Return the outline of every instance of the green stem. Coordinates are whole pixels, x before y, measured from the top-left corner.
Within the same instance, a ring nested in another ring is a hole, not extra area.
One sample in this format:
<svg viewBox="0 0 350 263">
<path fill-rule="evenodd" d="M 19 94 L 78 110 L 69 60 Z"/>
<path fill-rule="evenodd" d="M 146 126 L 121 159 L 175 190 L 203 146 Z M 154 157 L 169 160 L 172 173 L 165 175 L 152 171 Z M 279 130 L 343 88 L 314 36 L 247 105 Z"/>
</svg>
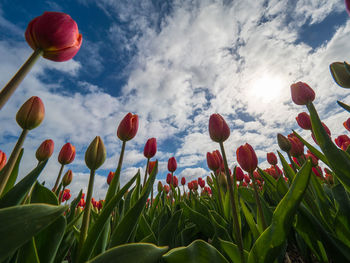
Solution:
<svg viewBox="0 0 350 263">
<path fill-rule="evenodd" d="M 243 242 L 242 238 L 241 231 L 238 219 L 238 215 L 233 190 L 233 188 L 230 176 L 229 171 L 228 165 L 224 148 L 223 143 L 224 142 L 220 142 L 220 147 L 225 167 L 225 171 L 228 183 L 229 192 L 231 207 L 235 232 L 237 244 L 240 252 L 241 262 L 245 263 L 245 260 L 243 248 Z"/>
<path fill-rule="evenodd" d="M 146 167 L 144 179 L 143 186 L 144 187 L 146 183 L 147 177 L 147 175 L 149 164 L 150 159 L 148 158 L 147 157 L 147 162 Z"/>
<path fill-rule="evenodd" d="M 3 169 L 2 171 L 2 175 L 0 179 L 0 197 L 1 197 L 10 176 L 17 160 L 21 149 L 23 145 L 26 136 L 29 130 L 25 129 L 23 129 L 22 133 L 18 139 L 16 144 L 12 151 L 7 163 Z"/>
<path fill-rule="evenodd" d="M 57 188 L 59 184 L 62 173 L 64 166 L 64 164 L 62 164 L 59 171 L 55 184 L 53 190 L 53 192 L 56 192 L 57 190 Z"/>
<path fill-rule="evenodd" d="M 81 229 L 80 232 L 80 237 L 78 251 L 78 255 L 80 254 L 83 244 L 84 243 L 88 232 L 90 216 L 91 206 L 91 201 L 92 197 L 94 180 L 95 174 L 95 170 L 90 170 L 90 176 L 89 181 L 87 194 L 86 203 L 84 210 L 84 212 Z"/>
<path fill-rule="evenodd" d="M 65 188 L 65 187 L 64 185 L 61 193 L 61 197 L 59 199 L 59 204 L 61 204 L 63 199 L 64 192 Z"/>
<path fill-rule="evenodd" d="M 17 72 L 13 77 L 0 92 L 0 110 L 1 110 L 11 96 L 33 66 L 38 59 L 43 53 L 44 52 L 40 49 L 36 49 L 28 59 Z"/>
<path fill-rule="evenodd" d="M 259 212 L 262 223 L 263 230 L 265 230 L 267 226 L 266 223 L 262 208 L 261 204 L 260 199 L 256 185 L 255 177 L 254 176 L 252 172 L 249 173 L 249 174 L 252 179 L 253 183 L 253 187 L 255 195 L 255 197 L 258 209 L 258 214 Z"/>
<path fill-rule="evenodd" d="M 215 171 L 215 178 L 217 186 L 219 199 L 219 207 L 221 211 L 221 214 L 224 214 L 223 204 L 221 191 L 220 186 L 218 179 L 218 175 Z"/>
</svg>

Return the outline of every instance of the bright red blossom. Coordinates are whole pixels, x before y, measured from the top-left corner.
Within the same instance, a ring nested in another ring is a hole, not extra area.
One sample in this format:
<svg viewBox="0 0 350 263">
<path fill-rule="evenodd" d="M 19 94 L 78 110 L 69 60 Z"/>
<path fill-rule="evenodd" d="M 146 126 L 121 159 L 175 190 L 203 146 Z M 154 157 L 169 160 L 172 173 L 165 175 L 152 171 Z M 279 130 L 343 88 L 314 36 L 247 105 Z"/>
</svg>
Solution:
<svg viewBox="0 0 350 263">
<path fill-rule="evenodd" d="M 181 180 L 181 185 L 185 185 L 186 184 L 186 180 L 185 177 L 182 177 Z"/>
<path fill-rule="evenodd" d="M 291 85 L 291 94 L 293 102 L 298 105 L 305 105 L 309 102 L 312 102 L 315 98 L 315 93 L 311 87 L 307 84 L 303 82 L 298 82 Z"/>
<path fill-rule="evenodd" d="M 109 186 L 115 174 L 114 172 L 110 171 L 107 177 L 107 183 Z"/>
<path fill-rule="evenodd" d="M 71 144 L 70 143 L 66 143 L 61 149 L 61 150 L 58 157 L 58 162 L 63 165 L 69 164 L 69 163 L 73 162 L 73 161 L 75 157 L 76 153 L 75 147 Z"/>
<path fill-rule="evenodd" d="M 175 157 L 171 157 L 170 159 L 169 157 L 168 164 L 168 170 L 171 172 L 175 172 L 175 171 L 177 168 L 177 163 Z"/>
<path fill-rule="evenodd" d="M 155 153 L 156 155 L 157 147 L 156 138 L 152 138 L 148 139 L 145 145 L 144 150 L 144 156 L 149 159 L 153 157 L 154 157 Z"/>
<path fill-rule="evenodd" d="M 302 112 L 301 114 L 300 112 L 296 118 L 296 120 L 299 126 L 303 129 L 307 130 L 311 130 L 312 128 L 310 116 L 305 112 Z"/>
<path fill-rule="evenodd" d="M 239 147 L 236 152 L 237 160 L 242 169 L 250 173 L 254 171 L 257 167 L 258 161 L 256 154 L 252 146 L 247 143 L 246 144 Z"/>
<path fill-rule="evenodd" d="M 216 142 L 224 142 L 228 138 L 230 134 L 230 130 L 226 122 L 223 117 L 219 114 L 213 114 L 210 116 L 209 123 L 209 133 L 212 140 Z"/>
<path fill-rule="evenodd" d="M 272 152 L 268 152 L 270 153 L 267 153 L 267 160 L 270 165 L 276 165 L 277 163 L 277 159 L 276 155 Z"/>
<path fill-rule="evenodd" d="M 7 161 L 7 158 L 5 153 L 0 150 L 0 170 L 2 170 L 2 169 L 5 165 Z"/>
<path fill-rule="evenodd" d="M 343 125 L 349 132 L 350 130 L 350 118 L 348 118 L 347 121 L 344 122 Z"/>
<path fill-rule="evenodd" d="M 122 120 L 119 125 L 117 131 L 117 135 L 120 140 L 124 141 L 128 141 L 134 138 L 138 130 L 138 115 L 133 115 L 132 113 L 128 113 Z"/>
</svg>

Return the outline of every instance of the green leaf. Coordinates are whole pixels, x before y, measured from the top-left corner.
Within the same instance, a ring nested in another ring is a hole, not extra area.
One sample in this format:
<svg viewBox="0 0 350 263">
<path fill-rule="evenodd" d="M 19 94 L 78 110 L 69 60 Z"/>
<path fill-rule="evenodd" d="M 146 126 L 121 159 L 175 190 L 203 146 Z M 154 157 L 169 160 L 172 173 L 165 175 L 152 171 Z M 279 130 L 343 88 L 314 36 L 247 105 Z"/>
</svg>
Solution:
<svg viewBox="0 0 350 263">
<path fill-rule="evenodd" d="M 34 183 L 47 163 L 47 161 L 41 163 L 34 169 L 25 177 L 4 195 L 2 197 L 0 200 L 0 208 L 6 208 L 4 207 L 14 206 L 22 202 L 22 201 L 25 197 L 27 193 Z"/>
<path fill-rule="evenodd" d="M 199 263 L 197 262 L 204 263 L 228 263 L 224 256 L 214 247 L 207 243 L 202 240 L 196 240 L 186 247 L 181 247 L 175 248 L 171 250 L 162 257 L 168 263 Z"/>
<path fill-rule="evenodd" d="M 228 256 L 231 260 L 233 262 L 237 263 L 241 262 L 240 252 L 238 246 L 231 242 L 226 241 L 219 239 L 220 244 L 223 250 Z M 249 252 L 245 250 L 243 250 L 245 259 L 245 261 L 247 261 L 249 254 Z"/>
<path fill-rule="evenodd" d="M 3 191 L 2 196 L 4 196 L 14 185 L 17 179 L 18 175 L 20 162 L 22 158 L 24 149 L 22 147 L 19 154 L 14 167 Z M 0 175 L 1 177 L 1 173 Z"/>
<path fill-rule="evenodd" d="M 100 214 L 94 225 L 90 228 L 86 239 L 83 245 L 79 258 L 79 262 L 84 262 L 89 259 L 99 238 L 103 231 L 110 218 L 112 212 L 116 205 L 136 179 L 137 178 L 137 174 L 113 197 L 107 205 L 102 209 Z"/>
<path fill-rule="evenodd" d="M 158 245 L 169 245 L 173 244 L 173 240 L 176 234 L 177 234 L 175 230 L 176 230 L 179 223 L 179 221 L 182 215 L 182 210 L 177 210 L 173 215 L 165 226 L 160 232 L 158 238 Z"/>
<path fill-rule="evenodd" d="M 157 161 L 154 168 L 150 175 L 149 179 L 147 180 L 146 184 L 141 193 L 141 197 L 133 207 L 128 211 L 127 211 L 125 215 L 121 221 L 117 226 L 113 232 L 110 241 L 110 247 L 116 246 L 124 243 L 128 241 L 131 235 L 135 228 L 140 215 L 146 204 L 147 199 L 150 193 L 153 186 L 156 175 L 158 165 L 158 161 Z"/>
<path fill-rule="evenodd" d="M 288 178 L 289 183 L 290 183 L 294 180 L 295 174 L 293 170 L 289 165 L 288 163 L 283 156 L 278 150 L 277 152 L 278 154 L 286 177 Z"/>
<path fill-rule="evenodd" d="M 270 226 L 261 234 L 254 244 L 249 254 L 248 263 L 256 262 L 262 263 L 267 262 L 272 262 L 277 258 L 290 230 L 295 213 L 302 199 L 304 193 L 308 185 L 311 172 L 311 162 L 308 160 L 296 175 L 291 186 L 286 194 L 275 209 Z"/>
<path fill-rule="evenodd" d="M 115 262 L 116 260 L 121 263 L 158 263 L 162 256 L 168 249 L 167 247 L 158 247 L 152 244 L 144 243 L 131 243 L 129 244 L 121 245 L 114 248 L 108 250 L 104 253 L 100 255 L 88 262 L 89 263 L 98 263 Z"/>
<path fill-rule="evenodd" d="M 38 204 L 31 204 L 29 205 L 23 205 L 0 209 L 0 216 L 1 220 L 0 229 L 0 250 L 0 261 L 4 259 L 10 255 L 34 236 L 53 222 L 67 209 L 67 207 Z"/>
<path fill-rule="evenodd" d="M 58 205 L 58 200 L 56 195 L 50 190 L 44 186 L 37 182 L 36 183 L 34 186 L 31 196 L 31 203 L 45 203 L 53 205 Z"/>
<path fill-rule="evenodd" d="M 340 106 L 347 111 L 350 112 L 350 106 L 340 101 L 337 101 L 338 105 Z"/>
<path fill-rule="evenodd" d="M 260 233 L 254 220 L 254 218 L 253 216 L 245 204 L 243 199 L 240 199 L 241 208 L 242 210 L 246 220 L 248 224 L 252 234 L 255 240 L 260 236 Z"/>
</svg>

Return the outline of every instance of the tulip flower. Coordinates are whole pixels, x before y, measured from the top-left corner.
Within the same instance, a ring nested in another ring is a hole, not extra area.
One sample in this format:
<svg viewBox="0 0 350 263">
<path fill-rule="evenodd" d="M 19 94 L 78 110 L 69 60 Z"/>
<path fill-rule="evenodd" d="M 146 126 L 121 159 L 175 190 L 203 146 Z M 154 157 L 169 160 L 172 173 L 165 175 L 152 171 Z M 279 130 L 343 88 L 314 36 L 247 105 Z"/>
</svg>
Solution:
<svg viewBox="0 0 350 263">
<path fill-rule="evenodd" d="M 61 149 L 61 150 L 58 157 L 58 162 L 63 165 L 69 164 L 74 161 L 74 160 L 76 153 L 75 147 L 70 143 L 66 143 Z"/>
<path fill-rule="evenodd" d="M 289 134 L 288 136 L 288 140 L 289 140 L 291 144 L 290 155 L 294 157 L 298 157 L 302 155 L 303 155 L 304 151 L 304 144 L 293 134 Z"/>
<path fill-rule="evenodd" d="M 305 156 L 306 159 L 310 159 L 313 167 L 318 166 L 318 161 L 313 154 L 311 154 L 307 153 Z"/>
<path fill-rule="evenodd" d="M 7 160 L 6 154 L 0 150 L 0 172 L 5 165 Z"/>
<path fill-rule="evenodd" d="M 26 40 L 33 50 L 39 49 L 43 50 L 43 57 L 50 60 L 59 62 L 68 60 L 74 57 L 79 50 L 82 42 L 82 35 L 79 33 L 77 24 L 70 16 L 64 13 L 56 12 L 44 12 L 41 16 L 34 18 L 29 24 L 26 30 L 25 35 Z"/>
<path fill-rule="evenodd" d="M 347 121 L 344 122 L 343 125 L 349 132 L 350 130 L 350 118 L 348 118 Z"/>
<path fill-rule="evenodd" d="M 213 114 L 210 116 L 209 123 L 209 133 L 212 140 L 216 142 L 223 142 L 228 139 L 228 138 L 230 134 L 230 130 L 226 122 L 223 117 L 219 114 Z"/>
<path fill-rule="evenodd" d="M 250 173 L 254 171 L 257 167 L 258 162 L 257 157 L 254 150 L 251 145 L 250 146 L 247 142 L 246 144 L 239 147 L 236 152 L 237 157 L 237 161 L 243 170 L 244 170 Z"/>
<path fill-rule="evenodd" d="M 168 170 L 173 173 L 177 168 L 177 163 L 175 157 L 171 157 L 170 159 L 169 157 L 168 164 Z"/>
<path fill-rule="evenodd" d="M 161 192 L 163 188 L 162 182 L 160 181 L 158 181 L 157 189 L 159 193 L 160 192 Z"/>
<path fill-rule="evenodd" d="M 289 140 L 284 136 L 281 134 L 277 134 L 277 138 L 278 144 L 281 150 L 285 151 L 285 152 L 289 153 L 290 149 L 291 149 L 291 145 Z"/>
<path fill-rule="evenodd" d="M 152 173 L 154 166 L 155 168 L 156 161 L 150 161 L 149 163 L 148 170 L 148 174 L 151 174 Z M 156 171 L 155 171 L 156 173 L 158 172 Z"/>
<path fill-rule="evenodd" d="M 276 155 L 272 152 L 268 152 L 270 153 L 267 153 L 267 160 L 270 165 L 276 165 L 277 163 L 277 159 Z"/>
<path fill-rule="evenodd" d="M 250 179 L 249 175 L 245 174 L 244 177 L 244 181 L 248 184 L 249 184 L 251 180 Z"/>
<path fill-rule="evenodd" d="M 335 140 L 336 145 L 343 150 L 346 151 L 348 146 L 350 145 L 350 138 L 346 135 L 342 135 L 338 136 Z"/>
<path fill-rule="evenodd" d="M 291 85 L 291 94 L 293 102 L 298 105 L 305 105 L 310 102 L 312 102 L 315 98 L 315 93 L 311 87 L 307 84 L 303 82 L 298 82 Z"/>
<path fill-rule="evenodd" d="M 237 181 L 241 181 L 244 180 L 244 174 L 241 168 L 237 166 L 236 169 L 236 171 L 235 172 Z"/>
<path fill-rule="evenodd" d="M 321 168 L 318 166 L 316 167 L 312 167 L 312 170 L 314 174 L 318 177 L 322 179 L 324 179 L 323 177 L 323 173 Z"/>
<path fill-rule="evenodd" d="M 181 180 L 181 185 L 185 185 L 186 184 L 186 180 L 185 177 L 182 177 Z"/>
<path fill-rule="evenodd" d="M 157 149 L 157 145 L 156 138 L 151 138 L 149 139 L 148 139 L 145 145 L 144 150 L 144 156 L 149 159 L 153 157 L 156 153 Z"/>
<path fill-rule="evenodd" d="M 16 120 L 18 124 L 22 129 L 27 130 L 31 130 L 35 128 L 40 125 L 44 118 L 45 114 L 45 110 L 44 105 L 42 101 L 39 97 L 33 96 L 24 103 L 18 111 L 16 115 Z"/>
<path fill-rule="evenodd" d="M 99 135 L 95 137 L 95 138 L 90 144 L 85 153 L 85 162 L 87 166 L 90 170 L 95 170 L 97 169 L 105 162 L 106 158 L 106 150 L 103 142 Z"/>
<path fill-rule="evenodd" d="M 39 147 L 36 152 L 36 157 L 39 162 L 45 161 L 46 160 L 50 158 L 53 153 L 54 149 L 54 144 L 53 140 L 49 139 L 44 141 L 43 141 Z"/>
<path fill-rule="evenodd" d="M 222 163 L 222 158 L 220 152 L 217 150 L 210 153 L 211 152 L 207 152 L 207 162 L 208 168 L 214 172 L 218 170 L 220 167 Z"/>
<path fill-rule="evenodd" d="M 296 118 L 296 120 L 299 126 L 303 129 L 307 130 L 311 130 L 312 128 L 310 116 L 305 112 L 302 112 L 301 114 L 300 112 Z"/>
<path fill-rule="evenodd" d="M 115 174 L 114 172 L 110 171 L 107 177 L 107 183 L 109 186 Z"/>
<path fill-rule="evenodd" d="M 170 190 L 170 187 L 168 185 L 164 185 L 164 189 L 163 187 L 165 193 L 168 194 Z"/>
<path fill-rule="evenodd" d="M 193 184 L 193 188 L 195 191 L 198 190 L 198 181 L 197 180 L 193 180 L 192 182 Z"/>
<path fill-rule="evenodd" d="M 346 68 L 345 62 L 335 62 L 331 64 L 330 65 L 330 71 L 332 76 L 334 80 L 340 87 L 345 88 L 350 88 L 350 75 Z M 348 3 L 347 5 L 347 11 L 348 9 Z"/>
<path fill-rule="evenodd" d="M 187 185 L 189 190 L 193 190 L 193 182 L 192 181 L 187 184 L 189 185 Z"/>
<path fill-rule="evenodd" d="M 198 179 L 198 183 L 201 188 L 204 188 L 205 184 L 205 182 L 200 176 Z"/>
<path fill-rule="evenodd" d="M 62 181 L 62 185 L 65 187 L 69 185 L 71 182 L 73 178 L 73 175 L 72 170 L 69 169 L 65 174 L 63 177 Z"/>
<path fill-rule="evenodd" d="M 178 185 L 178 178 L 175 176 L 173 176 L 173 180 L 172 185 L 175 187 L 179 186 Z"/>
<path fill-rule="evenodd" d="M 133 115 L 132 113 L 128 113 L 123 119 L 120 123 L 118 127 L 117 134 L 118 138 L 123 141 L 128 141 L 134 138 L 137 132 L 138 128 L 138 115 Z"/>
<path fill-rule="evenodd" d="M 70 189 L 64 189 L 64 190 L 60 192 L 59 197 L 60 202 L 68 201 L 71 198 Z"/>
</svg>

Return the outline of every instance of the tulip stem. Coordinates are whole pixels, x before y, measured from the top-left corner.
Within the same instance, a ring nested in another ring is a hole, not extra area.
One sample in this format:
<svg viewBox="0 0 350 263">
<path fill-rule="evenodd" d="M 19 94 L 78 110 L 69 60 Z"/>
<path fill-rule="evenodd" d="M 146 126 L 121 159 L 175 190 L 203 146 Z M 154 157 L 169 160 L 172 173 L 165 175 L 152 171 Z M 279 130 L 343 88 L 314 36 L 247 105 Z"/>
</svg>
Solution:
<svg viewBox="0 0 350 263">
<path fill-rule="evenodd" d="M 57 190 L 57 186 L 58 188 L 59 183 L 62 173 L 64 166 L 64 164 L 62 164 L 59 171 L 58 176 L 55 183 L 53 190 L 53 192 L 56 192 Z"/>
<path fill-rule="evenodd" d="M 0 92 L 0 110 L 1 110 L 11 96 L 30 70 L 38 59 L 43 53 L 43 50 L 39 49 L 36 49 L 28 59 L 17 72 L 13 77 Z"/>
<path fill-rule="evenodd" d="M 59 204 L 61 204 L 63 199 L 64 192 L 65 188 L 65 187 L 64 185 L 61 193 L 61 196 L 59 198 Z"/>
<path fill-rule="evenodd" d="M 94 180 L 95 174 L 95 170 L 90 170 L 90 175 L 87 193 L 86 204 L 84 209 L 84 213 L 83 217 L 82 224 L 80 232 L 80 239 L 78 249 L 78 255 L 80 254 L 83 244 L 84 243 L 88 232 L 90 216 L 91 206 L 91 202 L 93 190 Z"/>
<path fill-rule="evenodd" d="M 3 169 L 2 171 L 2 175 L 0 179 L 0 197 L 1 197 L 10 176 L 18 158 L 19 154 L 29 130 L 25 129 L 23 129 L 21 134 L 17 141 L 17 142 L 15 146 L 12 151 L 7 163 Z"/>
<path fill-rule="evenodd" d="M 260 214 L 260 218 L 261 218 L 263 230 L 265 230 L 267 226 L 266 223 L 262 208 L 261 204 L 260 199 L 256 185 L 256 181 L 254 176 L 252 172 L 249 172 L 249 174 L 252 179 L 253 183 L 253 187 L 255 195 L 256 203 L 257 203 L 258 213 Z"/>
<path fill-rule="evenodd" d="M 146 167 L 144 179 L 143 186 L 144 187 L 146 183 L 147 178 L 147 174 L 149 165 L 150 158 L 147 158 L 147 162 Z"/>
<path fill-rule="evenodd" d="M 238 217 L 237 209 L 234 196 L 232 182 L 230 177 L 228 165 L 224 148 L 223 142 L 219 142 L 222 155 L 225 167 L 225 171 L 227 179 L 229 191 L 230 200 L 234 226 L 236 238 L 236 241 L 240 252 L 241 262 L 245 263 L 245 260 L 243 248 L 243 243 L 240 226 L 239 224 Z"/>
<path fill-rule="evenodd" d="M 223 204 L 221 191 L 220 186 L 218 179 L 218 175 L 215 171 L 216 174 L 215 179 L 217 186 L 219 198 L 219 207 L 221 211 L 221 214 L 224 214 Z"/>
</svg>

